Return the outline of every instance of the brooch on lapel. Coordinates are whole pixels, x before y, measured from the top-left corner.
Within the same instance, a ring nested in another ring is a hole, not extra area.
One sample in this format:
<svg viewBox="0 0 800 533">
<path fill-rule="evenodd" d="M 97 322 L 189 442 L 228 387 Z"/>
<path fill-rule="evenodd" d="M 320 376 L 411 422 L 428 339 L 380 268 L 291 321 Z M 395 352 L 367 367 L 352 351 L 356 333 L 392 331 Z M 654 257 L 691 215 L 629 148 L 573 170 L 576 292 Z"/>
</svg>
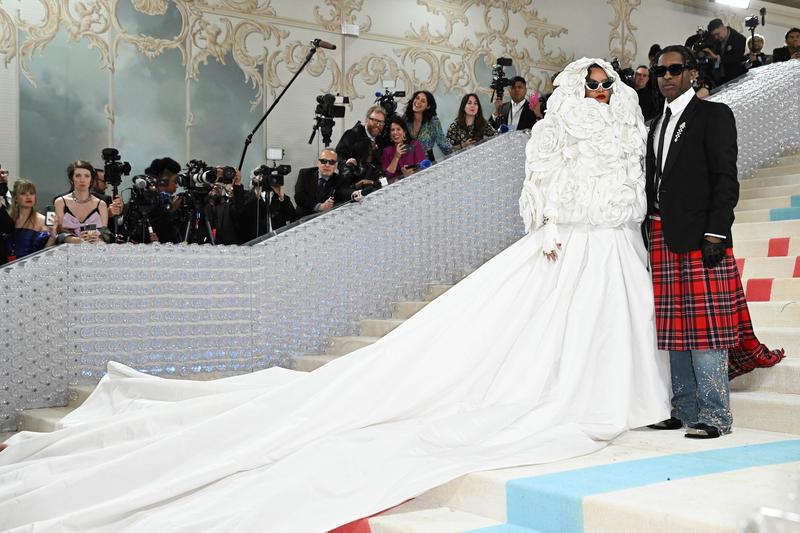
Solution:
<svg viewBox="0 0 800 533">
<path fill-rule="evenodd" d="M 685 127 L 685 121 L 679 125 L 679 126 L 677 130 L 673 141 L 674 143 L 678 142 L 679 139 Z"/>
</svg>

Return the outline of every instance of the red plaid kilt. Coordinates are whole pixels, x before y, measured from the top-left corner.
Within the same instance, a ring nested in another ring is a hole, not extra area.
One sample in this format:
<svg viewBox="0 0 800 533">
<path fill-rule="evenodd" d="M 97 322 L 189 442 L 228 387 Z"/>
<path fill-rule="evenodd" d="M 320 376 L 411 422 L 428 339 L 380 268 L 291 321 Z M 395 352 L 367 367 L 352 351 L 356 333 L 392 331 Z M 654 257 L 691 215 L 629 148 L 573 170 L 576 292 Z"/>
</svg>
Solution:
<svg viewBox="0 0 800 533">
<path fill-rule="evenodd" d="M 725 259 L 716 267 L 710 270 L 704 267 L 700 249 L 684 253 L 674 253 L 669 251 L 663 237 L 660 220 L 649 220 L 647 224 L 650 260 L 653 281 L 658 349 L 678 351 L 722 349 L 729 349 L 729 379 L 748 372 L 757 367 L 757 359 L 769 351 L 755 337 L 740 277 L 732 249 L 728 247 Z"/>
</svg>

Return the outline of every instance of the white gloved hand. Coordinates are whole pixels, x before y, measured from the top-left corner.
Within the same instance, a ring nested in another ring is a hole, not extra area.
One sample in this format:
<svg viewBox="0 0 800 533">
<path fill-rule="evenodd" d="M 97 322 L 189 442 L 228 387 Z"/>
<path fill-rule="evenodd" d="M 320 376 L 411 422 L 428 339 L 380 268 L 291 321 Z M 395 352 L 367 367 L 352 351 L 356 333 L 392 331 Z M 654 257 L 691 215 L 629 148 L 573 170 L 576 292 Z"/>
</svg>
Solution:
<svg viewBox="0 0 800 533">
<path fill-rule="evenodd" d="M 561 247 L 561 240 L 557 229 L 556 224 L 550 223 L 542 226 L 541 230 L 543 235 L 542 246 L 543 253 L 550 259 L 555 260 L 557 257 L 557 252 Z"/>
</svg>

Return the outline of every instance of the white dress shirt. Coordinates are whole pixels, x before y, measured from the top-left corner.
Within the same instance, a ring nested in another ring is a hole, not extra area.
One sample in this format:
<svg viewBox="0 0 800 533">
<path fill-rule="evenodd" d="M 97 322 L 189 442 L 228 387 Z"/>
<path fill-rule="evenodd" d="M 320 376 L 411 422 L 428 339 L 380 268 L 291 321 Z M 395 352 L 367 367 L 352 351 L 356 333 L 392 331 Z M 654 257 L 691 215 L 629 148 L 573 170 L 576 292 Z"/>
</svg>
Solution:
<svg viewBox="0 0 800 533">
<path fill-rule="evenodd" d="M 523 106 L 527 104 L 527 99 L 522 99 L 519 103 L 511 101 L 511 107 L 509 113 L 509 129 L 516 132 L 521 115 Z"/>
</svg>

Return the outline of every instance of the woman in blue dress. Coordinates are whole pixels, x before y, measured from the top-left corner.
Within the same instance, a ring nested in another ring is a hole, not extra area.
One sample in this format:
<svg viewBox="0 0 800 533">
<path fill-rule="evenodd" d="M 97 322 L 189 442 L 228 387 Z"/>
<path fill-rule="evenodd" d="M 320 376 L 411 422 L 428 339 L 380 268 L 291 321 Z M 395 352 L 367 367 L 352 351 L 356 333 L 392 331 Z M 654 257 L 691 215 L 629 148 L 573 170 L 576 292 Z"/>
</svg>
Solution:
<svg viewBox="0 0 800 533">
<path fill-rule="evenodd" d="M 10 215 L 15 223 L 14 233 L 6 239 L 4 252 L 9 262 L 25 256 L 51 245 L 55 242 L 55 226 L 48 228 L 45 223 L 45 216 L 36 211 L 36 187 L 31 181 L 24 179 L 17 179 L 14 184 L 12 198 L 12 203 Z"/>
</svg>

